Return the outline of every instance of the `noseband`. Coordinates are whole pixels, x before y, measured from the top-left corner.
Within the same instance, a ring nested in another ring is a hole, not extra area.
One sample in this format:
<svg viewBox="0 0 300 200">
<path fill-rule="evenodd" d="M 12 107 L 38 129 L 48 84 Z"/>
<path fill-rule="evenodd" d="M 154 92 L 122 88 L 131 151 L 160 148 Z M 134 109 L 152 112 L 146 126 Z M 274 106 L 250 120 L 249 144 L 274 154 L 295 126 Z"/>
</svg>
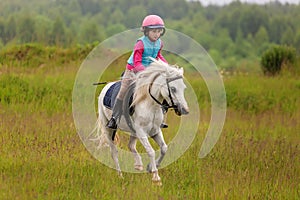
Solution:
<svg viewBox="0 0 300 200">
<path fill-rule="evenodd" d="M 149 90 L 150 91 L 148 91 L 150 95 L 155 102 L 161 106 L 162 106 L 163 109 L 167 111 L 170 108 L 174 108 L 175 112 L 178 112 L 178 108 L 177 105 L 175 105 L 173 100 L 170 88 L 169 83 L 176 80 L 184 78 L 181 76 L 175 76 L 177 77 L 170 78 L 166 78 L 166 82 L 168 90 L 168 97 L 170 98 L 171 104 L 170 106 L 168 103 L 164 103 L 164 102 L 162 103 L 157 100 L 151 93 L 152 84 L 150 85 Z M 159 74 L 153 79 L 155 80 L 160 74 Z"/>
</svg>

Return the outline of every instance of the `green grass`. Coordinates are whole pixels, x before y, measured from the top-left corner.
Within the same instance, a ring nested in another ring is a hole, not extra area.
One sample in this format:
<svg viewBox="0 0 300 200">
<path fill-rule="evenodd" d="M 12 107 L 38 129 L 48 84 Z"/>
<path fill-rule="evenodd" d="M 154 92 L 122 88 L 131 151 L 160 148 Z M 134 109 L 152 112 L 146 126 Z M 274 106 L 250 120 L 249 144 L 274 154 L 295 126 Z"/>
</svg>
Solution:
<svg viewBox="0 0 300 200">
<path fill-rule="evenodd" d="M 77 134 L 73 122 L 71 106 L 72 89 L 75 75 L 79 65 L 70 64 L 65 66 L 31 68 L 9 67 L 3 65 L 0 69 L 0 116 L 0 199 L 183 199 L 300 199 L 300 193 L 300 111 L 300 83 L 297 77 L 287 77 L 283 76 L 268 78 L 257 75 L 253 76 L 236 76 L 224 77 L 228 103 L 228 108 L 226 122 L 220 139 L 210 154 L 202 160 L 197 157 L 210 120 L 209 96 L 203 81 L 187 76 L 198 95 L 201 111 L 201 121 L 198 133 L 193 143 L 186 153 L 174 163 L 159 171 L 163 184 L 162 188 L 151 184 L 151 174 L 136 174 L 124 173 L 124 180 L 118 177 L 116 171 L 105 166 L 92 157 L 84 147 Z M 170 128 L 166 131 L 171 132 L 175 129 L 172 125 L 172 116 L 169 122 Z M 122 144 L 125 149 L 127 144 Z"/>
</svg>

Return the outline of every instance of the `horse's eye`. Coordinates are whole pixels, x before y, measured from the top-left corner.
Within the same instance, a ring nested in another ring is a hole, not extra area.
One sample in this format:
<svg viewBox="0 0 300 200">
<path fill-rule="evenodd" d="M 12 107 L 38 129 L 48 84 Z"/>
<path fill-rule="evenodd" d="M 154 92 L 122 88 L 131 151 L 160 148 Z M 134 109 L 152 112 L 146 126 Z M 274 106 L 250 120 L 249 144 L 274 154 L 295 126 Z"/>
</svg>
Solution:
<svg viewBox="0 0 300 200">
<path fill-rule="evenodd" d="M 171 89 L 171 92 L 176 93 L 176 88 L 174 87 L 169 88 Z"/>
</svg>

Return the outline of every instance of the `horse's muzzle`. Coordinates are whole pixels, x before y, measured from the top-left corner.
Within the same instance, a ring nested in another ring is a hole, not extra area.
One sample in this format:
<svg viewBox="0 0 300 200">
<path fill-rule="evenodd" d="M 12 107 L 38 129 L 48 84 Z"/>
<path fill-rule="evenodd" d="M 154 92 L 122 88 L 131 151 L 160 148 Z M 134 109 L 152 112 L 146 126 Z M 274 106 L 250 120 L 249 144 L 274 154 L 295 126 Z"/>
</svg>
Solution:
<svg viewBox="0 0 300 200">
<path fill-rule="evenodd" d="M 174 110 L 177 115 L 179 116 L 183 115 L 187 115 L 189 113 L 189 109 L 184 107 L 180 105 L 176 105 L 175 107 L 174 105 Z"/>
</svg>

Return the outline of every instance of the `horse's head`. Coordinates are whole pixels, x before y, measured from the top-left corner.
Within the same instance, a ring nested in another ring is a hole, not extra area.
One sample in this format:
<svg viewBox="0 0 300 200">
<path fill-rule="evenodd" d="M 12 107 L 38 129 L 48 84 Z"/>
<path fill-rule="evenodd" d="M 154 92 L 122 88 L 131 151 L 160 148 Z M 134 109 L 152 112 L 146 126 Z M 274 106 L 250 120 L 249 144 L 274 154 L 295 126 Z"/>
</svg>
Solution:
<svg viewBox="0 0 300 200">
<path fill-rule="evenodd" d="M 151 96 L 151 100 L 153 100 L 158 104 L 162 106 L 166 106 L 174 109 L 177 115 L 184 115 L 189 113 L 189 109 L 186 101 L 184 95 L 184 91 L 186 87 L 183 80 L 183 69 L 176 66 L 172 66 L 159 60 L 153 59 L 153 61 L 150 66 L 141 72 L 139 74 L 137 78 L 134 102 L 133 104 L 136 104 L 140 101 L 144 100 L 147 96 Z M 161 103 L 165 100 L 167 103 L 167 105 Z"/>
<path fill-rule="evenodd" d="M 183 68 L 173 67 L 174 66 L 171 66 L 167 67 L 166 73 L 161 76 L 165 78 L 165 84 L 162 84 L 161 90 L 161 94 L 163 97 L 167 102 L 170 108 L 173 108 L 176 114 L 180 116 L 181 115 L 185 115 L 189 113 L 189 109 L 187 103 L 185 99 L 184 92 L 186 88 L 186 86 L 183 80 Z"/>
</svg>

